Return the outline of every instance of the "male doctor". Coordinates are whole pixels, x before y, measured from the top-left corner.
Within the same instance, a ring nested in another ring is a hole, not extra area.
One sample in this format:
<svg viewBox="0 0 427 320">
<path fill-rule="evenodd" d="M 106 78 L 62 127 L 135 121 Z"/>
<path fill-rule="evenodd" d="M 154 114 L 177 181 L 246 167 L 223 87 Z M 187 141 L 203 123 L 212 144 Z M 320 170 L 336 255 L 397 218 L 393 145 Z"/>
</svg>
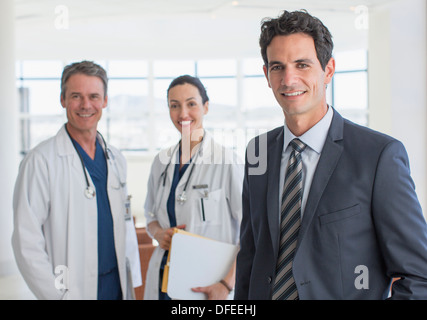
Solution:
<svg viewBox="0 0 427 320">
<path fill-rule="evenodd" d="M 38 299 L 96 299 L 110 300 L 135 298 L 133 288 L 141 285 L 141 275 L 137 239 L 130 211 L 130 205 L 126 185 L 126 161 L 118 150 L 107 144 L 97 130 L 97 124 L 107 103 L 107 76 L 105 70 L 94 62 L 84 61 L 66 66 L 62 74 L 61 87 L 61 104 L 66 110 L 68 121 L 55 136 L 41 143 L 27 154 L 22 162 L 16 183 L 13 202 L 14 212 L 14 228 L 12 243 L 17 264 L 27 284 Z"/>
</svg>

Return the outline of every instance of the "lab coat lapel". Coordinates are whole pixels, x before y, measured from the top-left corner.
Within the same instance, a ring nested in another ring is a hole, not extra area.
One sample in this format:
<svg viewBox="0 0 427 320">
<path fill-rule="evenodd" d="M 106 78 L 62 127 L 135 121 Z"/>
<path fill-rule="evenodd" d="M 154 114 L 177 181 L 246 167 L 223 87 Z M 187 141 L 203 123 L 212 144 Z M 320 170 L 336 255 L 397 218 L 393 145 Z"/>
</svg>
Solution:
<svg viewBox="0 0 427 320">
<path fill-rule="evenodd" d="M 331 177 L 341 156 L 343 149 L 342 143 L 343 135 L 343 119 L 334 109 L 334 114 L 328 134 L 316 169 L 313 178 L 301 224 L 298 240 L 298 246 L 304 238 L 306 231 L 311 223 L 318 206 L 318 204 Z"/>
<path fill-rule="evenodd" d="M 65 127 L 65 125 L 63 125 L 56 135 L 56 141 L 58 153 L 59 156 L 72 156 L 71 163 L 73 168 L 77 170 L 82 170 L 82 165 L 79 157 L 76 150 L 75 149 L 70 138 L 67 133 Z"/>
<path fill-rule="evenodd" d="M 166 181 L 165 185 L 167 188 L 167 193 L 170 190 L 172 182 L 176 164 L 179 163 L 179 146 L 180 142 L 178 142 L 175 146 L 171 146 L 166 153 L 161 159 L 162 163 L 164 163 L 166 169 L 167 164 L 169 163 L 169 165 L 167 169 L 165 181 Z M 161 176 L 162 182 L 164 177 L 162 177 Z"/>
<path fill-rule="evenodd" d="M 192 160 L 190 164 L 187 168 L 180 180 L 177 186 L 177 190 L 182 190 L 187 182 L 188 179 L 193 180 L 197 175 L 196 171 L 204 165 L 209 164 L 215 164 L 212 160 L 212 156 L 213 140 L 209 133 L 205 131 L 204 137 L 199 148 L 203 149 L 197 149 L 195 153 L 192 156 Z M 190 173 L 193 165 L 197 165 L 196 166 L 191 174 L 190 178 Z M 187 187 L 187 191 L 190 187 L 190 181 Z M 178 161 L 180 159 L 174 158 Z M 176 155 L 173 156 L 177 157 Z M 173 170 L 172 175 L 173 177 Z"/>
<path fill-rule="evenodd" d="M 268 146 L 267 156 L 267 182 L 266 180 L 267 188 L 267 212 L 270 231 L 270 234 L 274 252 L 278 252 L 279 234 L 279 187 L 278 178 L 280 174 L 281 156 L 283 149 L 284 131 L 282 127 L 273 143 Z"/>
</svg>

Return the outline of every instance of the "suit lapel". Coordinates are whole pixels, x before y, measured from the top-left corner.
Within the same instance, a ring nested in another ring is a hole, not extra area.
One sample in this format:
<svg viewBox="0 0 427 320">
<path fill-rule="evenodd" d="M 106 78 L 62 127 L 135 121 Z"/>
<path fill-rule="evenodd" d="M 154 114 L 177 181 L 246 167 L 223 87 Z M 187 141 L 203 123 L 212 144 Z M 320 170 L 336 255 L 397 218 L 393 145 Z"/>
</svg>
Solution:
<svg viewBox="0 0 427 320">
<path fill-rule="evenodd" d="M 280 174 L 280 169 L 283 146 L 284 134 L 283 126 L 278 134 L 270 145 L 268 147 L 267 170 L 267 212 L 270 231 L 271 239 L 273 246 L 274 252 L 278 252 L 279 234 L 279 213 L 279 187 L 278 178 Z"/>
<path fill-rule="evenodd" d="M 335 109 L 334 114 L 328 134 L 316 169 L 313 178 L 306 204 L 298 239 L 298 245 L 300 244 L 308 228 L 311 223 L 326 186 L 335 169 L 343 150 L 343 146 L 340 142 L 343 138 L 343 119 Z"/>
</svg>

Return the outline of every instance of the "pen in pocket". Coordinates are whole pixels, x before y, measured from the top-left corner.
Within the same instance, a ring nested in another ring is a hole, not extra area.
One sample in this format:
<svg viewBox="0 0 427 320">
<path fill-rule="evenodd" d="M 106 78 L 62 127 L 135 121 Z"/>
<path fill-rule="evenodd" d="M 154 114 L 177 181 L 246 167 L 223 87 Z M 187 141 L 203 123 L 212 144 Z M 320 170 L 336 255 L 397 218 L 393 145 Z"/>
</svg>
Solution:
<svg viewBox="0 0 427 320">
<path fill-rule="evenodd" d="M 205 221 L 207 220 L 205 220 L 205 216 L 204 205 L 203 198 L 201 198 L 201 202 L 202 214 L 202 220 Z"/>
</svg>

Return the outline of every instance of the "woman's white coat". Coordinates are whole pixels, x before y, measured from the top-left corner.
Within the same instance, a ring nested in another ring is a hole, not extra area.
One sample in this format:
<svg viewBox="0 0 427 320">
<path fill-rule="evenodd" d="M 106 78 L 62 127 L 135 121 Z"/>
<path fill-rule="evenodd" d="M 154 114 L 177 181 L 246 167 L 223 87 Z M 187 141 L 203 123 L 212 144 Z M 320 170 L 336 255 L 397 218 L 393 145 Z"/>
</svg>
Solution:
<svg viewBox="0 0 427 320">
<path fill-rule="evenodd" d="M 193 157 L 193 161 L 187 169 L 177 185 L 175 198 L 182 194 L 185 185 L 189 177 L 193 165 L 195 165 L 188 184 L 186 192 L 187 199 L 184 204 L 175 204 L 175 212 L 177 225 L 186 224 L 185 230 L 197 234 L 220 241 L 232 244 L 238 244 L 240 223 L 242 215 L 241 204 L 244 165 L 238 156 L 232 151 L 215 142 L 210 134 L 206 132 L 200 148 Z M 160 152 L 155 158 L 152 164 L 148 185 L 146 201 L 144 206 L 147 225 L 153 221 L 158 221 L 162 228 L 169 228 L 170 224 L 167 212 L 167 201 L 170 191 L 175 165 L 178 161 L 178 147 L 176 145 Z M 158 246 L 154 251 L 150 260 L 145 285 L 144 299 L 158 299 L 159 277 L 160 264 L 165 251 Z M 203 199 L 204 218 L 202 214 L 201 199 Z"/>
</svg>

